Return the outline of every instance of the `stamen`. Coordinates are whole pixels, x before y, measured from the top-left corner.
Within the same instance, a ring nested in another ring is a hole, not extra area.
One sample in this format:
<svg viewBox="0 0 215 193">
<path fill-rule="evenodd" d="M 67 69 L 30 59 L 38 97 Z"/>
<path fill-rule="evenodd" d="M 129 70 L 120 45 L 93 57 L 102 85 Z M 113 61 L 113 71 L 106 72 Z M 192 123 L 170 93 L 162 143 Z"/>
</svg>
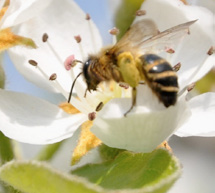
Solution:
<svg viewBox="0 0 215 193">
<path fill-rule="evenodd" d="M 110 30 L 109 31 L 110 34 L 113 35 L 118 35 L 119 33 L 119 29 L 115 27 Z"/>
<path fill-rule="evenodd" d="M 55 50 L 51 45 L 49 41 L 48 40 L 49 38 L 47 37 L 49 37 L 47 33 L 44 33 L 42 37 L 42 41 L 47 44 L 49 48 L 57 59 L 59 63 L 63 64 L 63 62 L 61 61 L 63 61 Z"/>
<path fill-rule="evenodd" d="M 180 62 L 178 63 L 173 67 L 173 71 L 177 72 L 178 71 L 179 71 L 181 67 L 181 63 Z"/>
<path fill-rule="evenodd" d="M 44 43 L 47 42 L 48 38 L 48 34 L 46 33 L 44 33 L 42 37 L 42 40 Z"/>
<path fill-rule="evenodd" d="M 45 79 L 49 80 L 53 79 L 54 81 L 54 77 L 56 75 L 52 74 L 53 75 L 49 76 L 39 67 L 38 63 L 34 60 L 31 59 L 27 62 L 30 64 L 35 67 L 36 67 Z M 58 81 L 55 81 L 54 82 L 55 84 L 55 88 L 57 88 L 66 98 L 68 95 L 67 91 L 66 93 L 65 91 L 61 86 Z M 56 80 L 57 76 L 57 74 L 55 79 Z"/>
<path fill-rule="evenodd" d="M 112 41 L 113 45 L 116 44 L 117 40 L 117 36 L 119 33 L 119 29 L 115 27 L 110 30 L 109 31 L 110 34 L 113 35 L 113 40 Z"/>
<path fill-rule="evenodd" d="M 57 75 L 58 74 L 54 73 L 49 77 L 49 80 L 53 81 L 57 79 Z"/>
<path fill-rule="evenodd" d="M 78 36 L 74 36 L 74 38 L 78 44 L 79 46 L 79 48 L 82 58 L 84 58 L 84 53 L 83 49 L 81 45 L 81 41 L 82 39 L 80 35 L 76 35 Z"/>
<path fill-rule="evenodd" d="M 87 12 L 86 16 L 86 20 L 90 20 L 91 18 L 89 14 Z"/>
<path fill-rule="evenodd" d="M 33 66 L 37 66 L 38 64 L 36 61 L 31 59 L 32 60 L 30 60 L 27 62 Z"/>
<path fill-rule="evenodd" d="M 74 38 L 78 44 L 79 42 L 80 44 L 81 40 L 82 40 L 80 35 L 76 35 L 78 36 L 74 36 Z"/>
<path fill-rule="evenodd" d="M 104 104 L 103 102 L 100 102 L 96 108 L 95 111 L 97 112 L 101 110 L 103 108 Z"/>
<path fill-rule="evenodd" d="M 91 121 L 95 120 L 96 116 L 96 112 L 92 112 L 88 114 L 88 119 Z"/>
<path fill-rule="evenodd" d="M 187 30 L 187 34 L 190 35 L 191 33 L 189 27 Z"/>
<path fill-rule="evenodd" d="M 211 46 L 207 53 L 209 55 L 211 55 L 215 53 L 215 47 Z"/>
<path fill-rule="evenodd" d="M 135 14 L 137 16 L 141 16 L 146 15 L 146 10 L 137 10 Z"/>
<path fill-rule="evenodd" d="M 189 93 L 192 89 L 193 91 L 194 86 L 195 88 L 195 83 L 190 83 L 192 84 L 188 85 L 187 90 Z"/>
<path fill-rule="evenodd" d="M 86 14 L 86 19 L 88 22 L 90 34 L 92 42 L 92 44 L 94 48 L 94 50 L 97 50 L 95 38 L 94 34 L 92 28 L 93 30 L 91 20 L 91 16 L 88 14 Z"/>
<path fill-rule="evenodd" d="M 171 54 L 175 53 L 175 50 L 169 47 L 166 47 L 165 50 L 166 52 Z"/>
</svg>

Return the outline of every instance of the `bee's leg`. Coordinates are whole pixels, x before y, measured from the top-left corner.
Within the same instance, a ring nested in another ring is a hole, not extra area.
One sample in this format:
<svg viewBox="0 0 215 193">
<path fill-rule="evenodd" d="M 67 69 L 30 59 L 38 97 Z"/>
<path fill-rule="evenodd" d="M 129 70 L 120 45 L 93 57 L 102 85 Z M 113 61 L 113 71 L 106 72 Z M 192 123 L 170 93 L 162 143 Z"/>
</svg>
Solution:
<svg viewBox="0 0 215 193">
<path fill-rule="evenodd" d="M 132 106 L 130 108 L 124 115 L 125 116 L 131 111 L 136 104 L 136 97 L 137 91 L 135 86 L 132 90 Z"/>
</svg>

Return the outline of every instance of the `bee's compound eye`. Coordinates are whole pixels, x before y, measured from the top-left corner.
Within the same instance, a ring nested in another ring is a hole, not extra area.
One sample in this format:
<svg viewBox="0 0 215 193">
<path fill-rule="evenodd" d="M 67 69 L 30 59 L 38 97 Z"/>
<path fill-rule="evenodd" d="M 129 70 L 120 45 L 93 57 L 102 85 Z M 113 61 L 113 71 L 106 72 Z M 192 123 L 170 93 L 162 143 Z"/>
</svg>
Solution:
<svg viewBox="0 0 215 193">
<path fill-rule="evenodd" d="M 86 80 L 89 80 L 90 77 L 89 76 L 88 69 L 91 63 L 91 59 L 88 59 L 84 64 L 83 69 L 83 73 Z"/>
</svg>

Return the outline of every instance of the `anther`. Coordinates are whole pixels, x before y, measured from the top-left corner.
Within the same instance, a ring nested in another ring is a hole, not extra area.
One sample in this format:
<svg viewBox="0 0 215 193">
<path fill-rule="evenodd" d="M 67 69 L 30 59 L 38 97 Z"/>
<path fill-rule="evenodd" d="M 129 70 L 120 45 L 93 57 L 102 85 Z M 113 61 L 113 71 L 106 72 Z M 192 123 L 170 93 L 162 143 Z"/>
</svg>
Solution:
<svg viewBox="0 0 215 193">
<path fill-rule="evenodd" d="M 129 85 L 128 84 L 124 82 L 120 82 L 119 85 L 121 87 L 125 89 L 128 89 L 129 87 Z"/>
<path fill-rule="evenodd" d="M 135 14 L 137 16 L 141 16 L 146 15 L 146 10 L 137 10 Z"/>
<path fill-rule="evenodd" d="M 79 35 L 75 36 L 74 37 L 74 38 L 78 44 L 79 43 L 81 42 L 81 36 Z"/>
<path fill-rule="evenodd" d="M 57 75 L 58 74 L 54 73 L 50 76 L 49 80 L 53 81 L 57 79 Z"/>
<path fill-rule="evenodd" d="M 110 30 L 109 31 L 110 34 L 113 35 L 118 35 L 119 33 L 119 29 L 115 27 Z"/>
<path fill-rule="evenodd" d="M 48 34 L 46 33 L 44 33 L 42 37 L 42 40 L 44 43 L 47 42 L 48 38 Z"/>
<path fill-rule="evenodd" d="M 191 34 L 190 29 L 187 30 L 187 31 L 188 36 L 189 35 Z"/>
<path fill-rule="evenodd" d="M 190 83 L 192 84 L 188 85 L 187 90 L 189 93 L 192 89 L 193 91 L 194 86 L 195 88 L 195 83 Z"/>
<path fill-rule="evenodd" d="M 104 104 L 103 102 L 100 102 L 96 108 L 95 111 L 97 112 L 101 110 L 103 108 Z"/>
<path fill-rule="evenodd" d="M 179 71 L 181 67 L 181 63 L 180 62 L 176 64 L 173 68 L 173 69 L 175 72 Z"/>
<path fill-rule="evenodd" d="M 171 54 L 175 53 L 175 50 L 171 48 L 167 47 L 165 49 L 166 52 Z"/>
<path fill-rule="evenodd" d="M 34 60 L 30 60 L 27 62 L 33 66 L 37 66 L 39 64 Z"/>
<path fill-rule="evenodd" d="M 215 47 L 211 46 L 207 53 L 209 55 L 211 55 L 215 53 Z"/>
<path fill-rule="evenodd" d="M 86 17 L 85 19 L 87 20 L 90 20 L 91 18 L 89 14 L 87 12 Z"/>
<path fill-rule="evenodd" d="M 92 112 L 88 114 L 88 119 L 91 121 L 95 120 L 96 116 L 96 112 Z"/>
</svg>

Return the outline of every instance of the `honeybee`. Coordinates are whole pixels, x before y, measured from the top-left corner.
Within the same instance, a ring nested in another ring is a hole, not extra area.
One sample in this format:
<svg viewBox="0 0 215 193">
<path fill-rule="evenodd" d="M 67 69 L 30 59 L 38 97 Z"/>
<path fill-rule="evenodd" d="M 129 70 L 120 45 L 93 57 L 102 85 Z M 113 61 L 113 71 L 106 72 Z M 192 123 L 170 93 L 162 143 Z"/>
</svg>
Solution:
<svg viewBox="0 0 215 193">
<path fill-rule="evenodd" d="M 175 26 L 162 32 L 159 32 L 154 22 L 148 19 L 144 19 L 137 22 L 131 26 L 125 34 L 114 46 L 103 49 L 96 55 L 90 55 L 89 57 L 83 66 L 83 73 L 87 86 L 87 91 L 96 90 L 100 82 L 113 80 L 118 83 L 123 82 L 132 87 L 132 105 L 125 115 L 132 110 L 136 103 L 136 97 L 137 93 L 136 88 L 140 82 L 145 82 L 150 87 L 154 94 L 158 97 L 159 101 L 163 103 L 165 107 L 168 107 L 175 104 L 177 100 L 178 84 L 177 75 L 170 64 L 166 60 L 151 52 L 152 48 L 162 49 L 184 35 L 189 33 L 189 26 L 193 24 L 196 21 L 192 21 Z"/>
</svg>

